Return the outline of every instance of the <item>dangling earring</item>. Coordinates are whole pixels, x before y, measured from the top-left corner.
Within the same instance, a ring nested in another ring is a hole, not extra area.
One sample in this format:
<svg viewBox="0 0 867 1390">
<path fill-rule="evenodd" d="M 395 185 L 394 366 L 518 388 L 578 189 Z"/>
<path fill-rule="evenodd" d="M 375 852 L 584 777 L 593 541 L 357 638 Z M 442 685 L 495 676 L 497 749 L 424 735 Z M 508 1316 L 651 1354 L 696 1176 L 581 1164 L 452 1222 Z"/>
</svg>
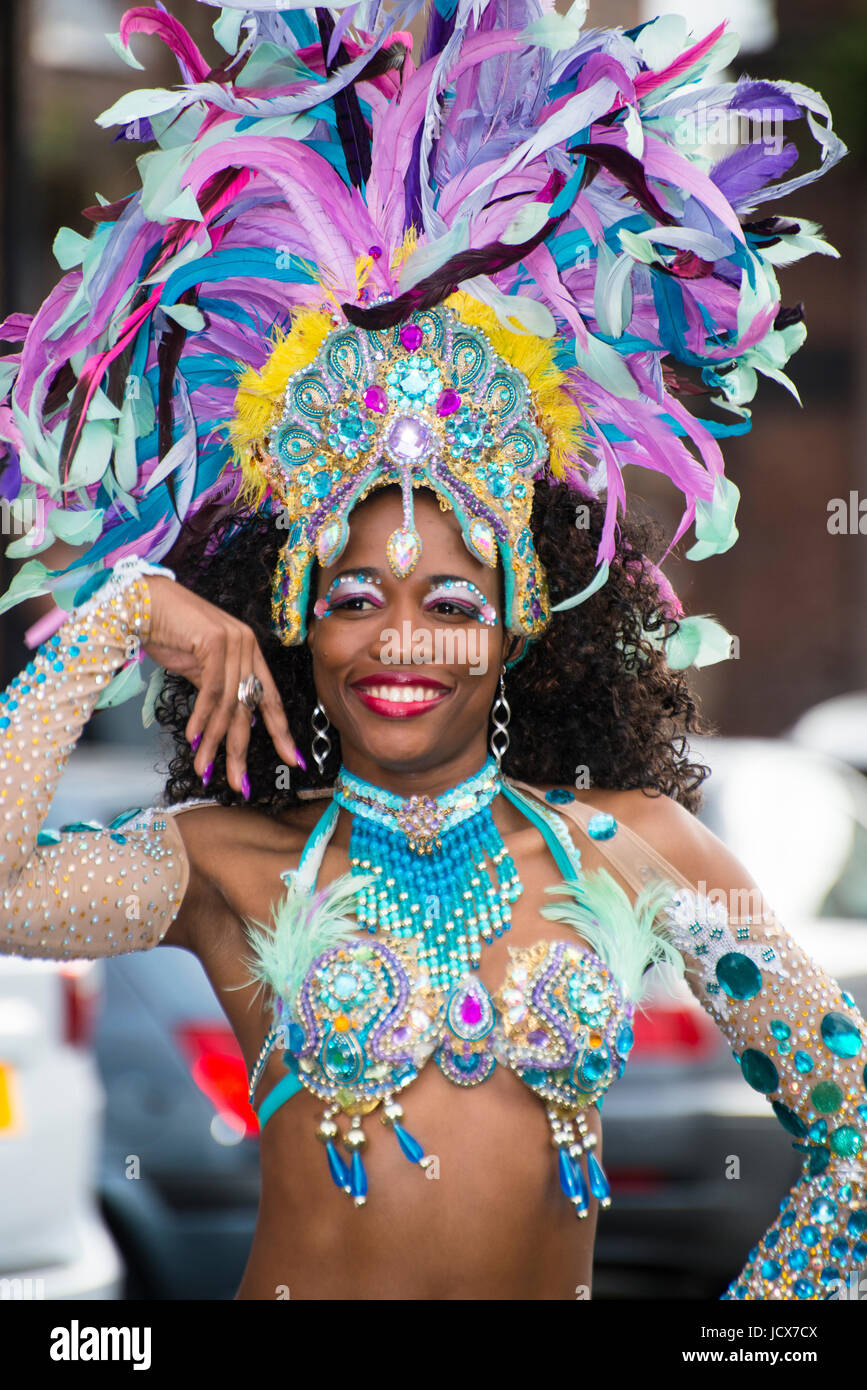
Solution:
<svg viewBox="0 0 867 1390">
<path fill-rule="evenodd" d="M 321 706 L 318 701 L 311 716 L 311 721 L 314 733 L 312 744 L 312 751 L 313 757 L 317 764 L 320 775 L 322 775 L 324 766 L 331 751 L 331 741 L 327 734 L 331 726 L 327 714 Z M 324 720 L 324 727 L 316 725 L 317 715 L 321 716 Z"/>
<path fill-rule="evenodd" d="M 499 683 L 499 691 L 491 712 L 494 726 L 491 733 L 490 744 L 491 752 L 497 761 L 498 771 L 501 764 L 501 760 L 509 744 L 509 735 L 507 731 L 507 726 L 511 715 L 510 707 L 505 697 L 504 675 L 505 667 L 501 671 Z"/>
</svg>

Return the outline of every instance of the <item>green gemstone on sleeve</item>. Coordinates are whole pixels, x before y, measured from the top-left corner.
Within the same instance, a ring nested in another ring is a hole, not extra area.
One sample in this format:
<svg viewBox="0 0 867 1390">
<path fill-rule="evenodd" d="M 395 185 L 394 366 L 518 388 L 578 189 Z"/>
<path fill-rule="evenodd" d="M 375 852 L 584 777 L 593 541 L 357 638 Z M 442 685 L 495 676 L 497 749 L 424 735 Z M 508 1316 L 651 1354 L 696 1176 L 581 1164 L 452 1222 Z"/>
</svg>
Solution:
<svg viewBox="0 0 867 1390">
<path fill-rule="evenodd" d="M 810 1097 L 815 1109 L 823 1114 L 831 1113 L 839 1109 L 843 1101 L 843 1093 L 841 1089 L 834 1081 L 823 1081 L 816 1085 L 811 1092 Z"/>
<path fill-rule="evenodd" d="M 830 1140 L 831 1148 L 836 1155 L 847 1158 L 855 1157 L 860 1151 L 863 1143 L 861 1135 L 852 1127 L 844 1126 L 833 1131 Z"/>
</svg>

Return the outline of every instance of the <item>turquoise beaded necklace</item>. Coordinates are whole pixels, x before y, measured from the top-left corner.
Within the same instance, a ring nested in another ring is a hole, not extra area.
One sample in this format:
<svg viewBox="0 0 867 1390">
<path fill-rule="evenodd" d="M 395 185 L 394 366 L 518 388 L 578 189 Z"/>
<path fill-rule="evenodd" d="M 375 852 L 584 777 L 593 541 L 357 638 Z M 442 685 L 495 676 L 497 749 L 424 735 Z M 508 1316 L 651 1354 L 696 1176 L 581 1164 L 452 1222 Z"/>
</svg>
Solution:
<svg viewBox="0 0 867 1390">
<path fill-rule="evenodd" d="M 449 990 L 469 971 L 480 965 L 482 943 L 489 943 L 511 927 L 511 905 L 523 891 L 516 867 L 492 818 L 490 807 L 501 786 L 496 761 L 490 756 L 480 771 L 437 798 L 418 796 L 402 798 L 359 778 L 341 767 L 333 789 L 333 800 L 352 814 L 349 855 L 352 874 L 376 876 L 377 884 L 357 889 L 357 920 L 368 932 L 387 931 L 396 939 L 419 938 L 418 963 L 427 970 L 433 987 Z M 496 885 L 485 863 L 485 855 L 496 871 Z"/>
</svg>

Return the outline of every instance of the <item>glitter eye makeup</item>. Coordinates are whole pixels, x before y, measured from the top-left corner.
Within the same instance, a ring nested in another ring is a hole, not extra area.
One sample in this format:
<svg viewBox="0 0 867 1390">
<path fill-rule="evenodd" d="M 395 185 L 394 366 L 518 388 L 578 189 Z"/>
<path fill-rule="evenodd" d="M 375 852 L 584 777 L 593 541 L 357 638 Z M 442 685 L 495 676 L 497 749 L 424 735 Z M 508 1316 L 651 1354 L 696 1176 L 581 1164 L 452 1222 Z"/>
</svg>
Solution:
<svg viewBox="0 0 867 1390">
<path fill-rule="evenodd" d="M 349 598 L 367 598 L 375 600 L 377 608 L 382 606 L 382 596 L 378 590 L 381 586 L 381 579 L 365 571 L 360 571 L 354 574 L 343 574 L 336 577 L 323 598 L 318 599 L 314 605 L 314 613 L 317 618 L 324 618 L 331 615 L 335 610 L 331 605 L 335 598 L 342 600 L 338 607 L 342 607 Z"/>
<path fill-rule="evenodd" d="M 433 606 L 437 603 L 448 602 L 464 610 L 468 617 L 474 617 L 486 626 L 496 626 L 497 620 L 496 610 L 482 591 L 470 581 L 446 579 L 432 585 L 426 602 Z"/>
</svg>

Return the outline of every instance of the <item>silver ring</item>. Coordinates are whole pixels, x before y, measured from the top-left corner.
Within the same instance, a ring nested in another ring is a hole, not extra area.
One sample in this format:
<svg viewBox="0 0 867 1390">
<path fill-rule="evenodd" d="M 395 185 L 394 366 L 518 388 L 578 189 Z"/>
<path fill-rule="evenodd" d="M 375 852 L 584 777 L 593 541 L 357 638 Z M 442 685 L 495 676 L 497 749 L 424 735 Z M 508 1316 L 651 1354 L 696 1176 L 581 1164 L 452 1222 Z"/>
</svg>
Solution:
<svg viewBox="0 0 867 1390">
<path fill-rule="evenodd" d="M 252 712 L 256 710 L 261 701 L 263 694 L 263 686 L 255 674 L 251 674 L 239 684 L 237 697 L 239 702 Z"/>
</svg>

